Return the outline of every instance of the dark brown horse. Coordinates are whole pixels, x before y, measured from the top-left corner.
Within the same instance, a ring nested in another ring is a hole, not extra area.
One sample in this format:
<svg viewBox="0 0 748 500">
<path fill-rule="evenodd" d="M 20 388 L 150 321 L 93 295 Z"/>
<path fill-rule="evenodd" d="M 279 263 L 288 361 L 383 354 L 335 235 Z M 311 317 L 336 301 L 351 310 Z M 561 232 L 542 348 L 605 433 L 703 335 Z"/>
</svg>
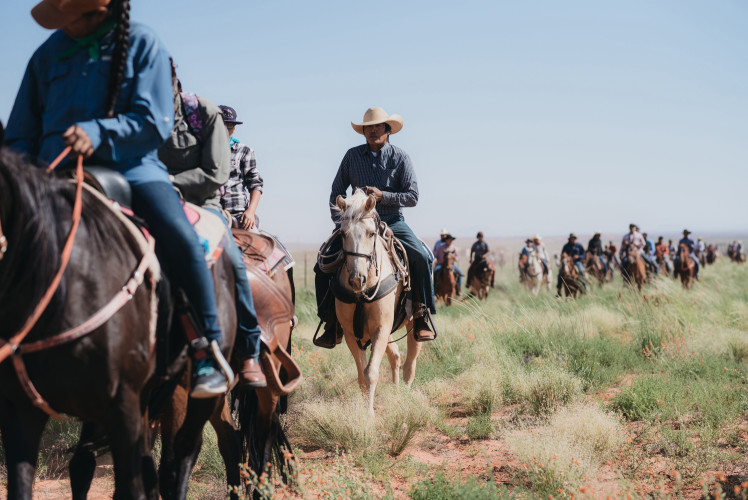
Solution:
<svg viewBox="0 0 748 500">
<path fill-rule="evenodd" d="M 442 299 L 447 306 L 451 305 L 453 298 L 459 290 L 457 285 L 458 275 L 454 265 L 456 256 L 454 251 L 444 253 L 444 261 L 440 268 L 435 272 L 435 281 L 434 288 L 436 299 Z"/>
<path fill-rule="evenodd" d="M 583 295 L 585 290 L 584 285 L 581 281 L 579 272 L 575 265 L 572 257 L 565 253 L 561 254 L 560 268 L 559 272 L 563 289 L 566 297 L 571 296 L 576 299 L 577 294 Z"/>
<path fill-rule="evenodd" d="M 142 285 L 134 290 L 131 300 L 103 324 L 96 324 L 85 337 L 22 356 L 28 378 L 40 395 L 33 403 L 19 382 L 21 375 L 13 369 L 28 342 L 44 340 L 83 323 L 100 311 L 131 277 L 143 253 L 142 243 L 95 194 L 82 190 L 82 214 L 71 257 L 59 285 L 44 313 L 14 355 L 0 365 L 0 426 L 8 471 L 8 495 L 12 498 L 30 498 L 40 438 L 49 415 L 39 407 L 45 402 L 55 411 L 83 419 L 82 442 L 89 442 L 89 452 L 95 446 L 90 439 L 105 432 L 114 463 L 116 498 L 157 497 L 157 480 L 150 450 L 146 413 L 147 403 L 161 383 L 154 375 L 156 363 L 155 346 L 156 336 L 166 336 L 170 323 L 174 330 L 168 338 L 178 338 L 179 321 L 171 321 L 172 303 L 165 280 L 159 281 L 158 268 L 152 268 Z M 0 266 L 0 338 L 6 340 L 17 332 L 31 315 L 61 264 L 61 249 L 70 229 L 76 187 L 68 181 L 51 176 L 4 149 L 0 154 L 0 225 L 8 243 Z M 218 285 L 219 321 L 224 331 L 222 350 L 229 355 L 234 336 L 233 277 L 229 258 L 222 258 L 213 266 Z M 77 471 L 93 471 L 91 453 L 84 453 L 70 463 Z M 86 496 L 85 480 L 73 484 L 75 498 Z M 203 424 L 213 410 L 212 406 L 205 412 Z M 203 400 L 199 405 L 209 406 L 212 400 Z"/>
<path fill-rule="evenodd" d="M 691 259 L 689 250 L 687 245 L 681 243 L 678 250 L 679 258 L 679 263 L 675 270 L 676 276 L 680 276 L 681 282 L 686 289 L 690 288 L 692 282 L 695 274 L 695 264 Z"/>
<path fill-rule="evenodd" d="M 484 257 L 479 259 L 475 259 L 470 266 L 468 273 L 468 283 L 472 294 L 482 300 L 487 298 L 493 283 L 495 271 L 490 262 Z"/>
<path fill-rule="evenodd" d="M 719 253 L 716 246 L 712 244 L 707 246 L 706 253 L 706 264 L 713 265 L 719 257 Z"/>
</svg>

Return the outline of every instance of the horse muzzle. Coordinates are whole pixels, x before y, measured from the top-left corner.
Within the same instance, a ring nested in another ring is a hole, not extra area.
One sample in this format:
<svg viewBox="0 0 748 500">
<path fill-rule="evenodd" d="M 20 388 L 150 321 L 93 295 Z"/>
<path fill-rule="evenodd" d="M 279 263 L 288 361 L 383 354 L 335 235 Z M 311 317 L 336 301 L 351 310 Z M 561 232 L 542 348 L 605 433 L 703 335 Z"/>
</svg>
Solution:
<svg viewBox="0 0 748 500">
<path fill-rule="evenodd" d="M 348 280 L 349 285 L 354 293 L 361 293 L 365 290 L 366 284 L 366 277 L 362 276 L 350 276 Z"/>
</svg>

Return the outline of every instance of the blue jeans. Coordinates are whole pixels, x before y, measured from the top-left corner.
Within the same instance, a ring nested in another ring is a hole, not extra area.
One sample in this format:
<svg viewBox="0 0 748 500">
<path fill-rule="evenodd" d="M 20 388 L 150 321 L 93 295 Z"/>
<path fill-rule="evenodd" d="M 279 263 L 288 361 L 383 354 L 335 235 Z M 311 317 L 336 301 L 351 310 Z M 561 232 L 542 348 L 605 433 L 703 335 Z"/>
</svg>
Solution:
<svg viewBox="0 0 748 500">
<path fill-rule="evenodd" d="M 147 223 L 150 232 L 156 240 L 157 251 L 161 265 L 164 267 L 171 282 L 184 291 L 197 316 L 197 320 L 205 337 L 220 343 L 221 333 L 218 323 L 213 281 L 205 260 L 205 251 L 183 210 L 179 197 L 172 185 L 166 182 L 152 182 L 138 185 L 131 184 L 133 211 Z"/>
<path fill-rule="evenodd" d="M 256 358 L 260 352 L 260 338 L 261 334 L 253 301 L 250 284 L 246 272 L 246 268 L 240 251 L 231 235 L 230 224 L 219 210 L 212 208 L 205 208 L 211 212 L 219 216 L 228 228 L 228 241 L 225 249 L 234 270 L 236 291 L 236 303 L 238 327 L 236 346 L 237 350 L 251 358 Z"/>
<path fill-rule="evenodd" d="M 457 282 L 457 286 L 460 287 L 462 286 L 462 279 L 463 275 L 459 268 L 455 265 L 453 265 L 453 267 L 457 273 L 458 277 Z M 433 274 L 433 278 L 435 282 L 437 272 L 442 266 L 441 264 L 437 264 L 435 268 Z"/>
<path fill-rule="evenodd" d="M 655 274 L 658 274 L 659 272 L 658 266 L 657 266 L 655 258 L 645 253 L 640 254 Z"/>
</svg>

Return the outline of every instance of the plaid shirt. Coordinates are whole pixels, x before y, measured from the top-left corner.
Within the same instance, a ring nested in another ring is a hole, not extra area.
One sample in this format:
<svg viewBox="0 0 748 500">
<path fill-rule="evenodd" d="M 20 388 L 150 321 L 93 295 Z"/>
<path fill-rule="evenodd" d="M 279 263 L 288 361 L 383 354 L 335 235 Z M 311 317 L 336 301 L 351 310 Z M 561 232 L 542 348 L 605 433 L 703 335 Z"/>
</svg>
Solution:
<svg viewBox="0 0 748 500">
<path fill-rule="evenodd" d="M 255 151 L 247 145 L 232 141 L 231 148 L 231 166 L 229 179 L 221 191 L 221 206 L 233 216 L 239 217 L 249 207 L 249 193 L 255 190 L 262 192 L 264 182 L 257 169 Z"/>
<path fill-rule="evenodd" d="M 399 148 L 388 143 L 379 151 L 376 157 L 371 153 L 367 144 L 355 147 L 348 150 L 343 159 L 333 182 L 329 201 L 333 220 L 337 224 L 337 215 L 333 208 L 338 195 L 346 196 L 346 192 L 349 185 L 354 191 L 358 188 L 364 189 L 366 186 L 375 187 L 381 190 L 383 198 L 376 204 L 376 210 L 382 220 L 389 224 L 396 221 L 403 220 L 402 207 L 412 207 L 416 205 L 419 197 L 416 177 L 410 158 L 406 152 Z"/>
</svg>

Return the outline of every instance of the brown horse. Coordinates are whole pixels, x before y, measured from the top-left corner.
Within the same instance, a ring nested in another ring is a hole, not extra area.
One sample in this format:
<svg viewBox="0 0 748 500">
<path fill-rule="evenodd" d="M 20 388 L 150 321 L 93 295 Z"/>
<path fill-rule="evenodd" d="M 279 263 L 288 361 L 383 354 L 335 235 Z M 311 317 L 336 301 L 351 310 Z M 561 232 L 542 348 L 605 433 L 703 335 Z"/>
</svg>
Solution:
<svg viewBox="0 0 748 500">
<path fill-rule="evenodd" d="M 453 298 L 459 291 L 459 287 L 457 285 L 458 275 L 454 265 L 456 257 L 455 252 L 451 251 L 444 254 L 444 261 L 440 268 L 435 272 L 435 282 L 434 287 L 436 299 L 442 299 L 447 306 L 451 305 Z"/>
<path fill-rule="evenodd" d="M 571 296 L 576 299 L 577 294 L 583 295 L 585 291 L 583 282 L 580 277 L 580 273 L 574 264 L 573 258 L 569 255 L 565 253 L 561 254 L 560 268 L 559 272 L 563 289 L 566 297 Z"/>
<path fill-rule="evenodd" d="M 630 243 L 627 249 L 627 264 L 621 268 L 623 278 L 625 282 L 632 286 L 635 284 L 640 292 L 647 277 L 647 266 L 637 247 Z"/>
<path fill-rule="evenodd" d="M 687 245 L 683 244 L 679 244 L 679 262 L 675 272 L 679 276 L 684 287 L 687 289 L 691 286 L 695 273 L 695 264 L 691 259 L 689 250 Z"/>
<path fill-rule="evenodd" d="M 706 263 L 710 265 L 714 264 L 718 258 L 719 257 L 719 253 L 715 245 L 709 244 L 706 250 Z"/>
<path fill-rule="evenodd" d="M 605 267 L 600 256 L 592 254 L 591 252 L 587 252 L 584 262 L 584 265 L 588 275 L 597 280 L 598 284 L 602 287 L 607 278 L 606 274 Z"/>
</svg>

